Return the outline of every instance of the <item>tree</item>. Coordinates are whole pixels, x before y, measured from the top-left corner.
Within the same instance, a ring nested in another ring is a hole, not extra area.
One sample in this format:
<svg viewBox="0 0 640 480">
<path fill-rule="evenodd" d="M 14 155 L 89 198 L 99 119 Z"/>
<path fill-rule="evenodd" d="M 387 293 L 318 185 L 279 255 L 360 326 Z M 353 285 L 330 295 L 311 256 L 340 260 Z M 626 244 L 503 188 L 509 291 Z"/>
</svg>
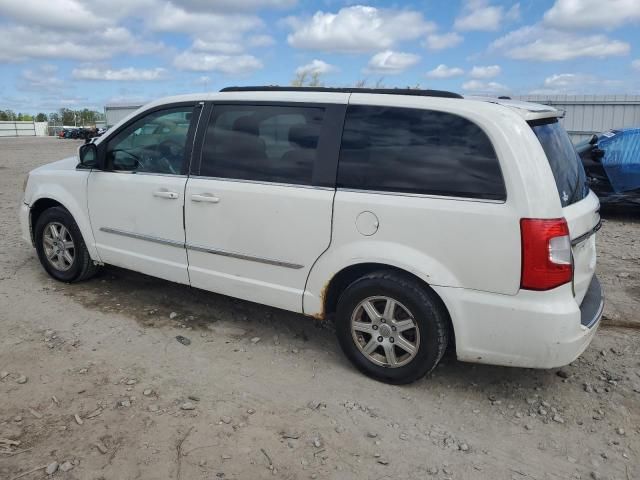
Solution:
<svg viewBox="0 0 640 480">
<path fill-rule="evenodd" d="M 63 125 L 68 125 L 68 126 L 77 124 L 76 123 L 76 116 L 75 112 L 67 108 L 60 108 L 59 111 L 60 118 Z"/>
<path fill-rule="evenodd" d="M 324 85 L 320 77 L 321 74 L 318 72 L 312 72 L 310 75 L 308 71 L 299 71 L 294 78 L 290 84 L 295 87 L 302 87 L 306 86 L 313 87 L 320 87 Z"/>
<path fill-rule="evenodd" d="M 55 124 L 59 124 L 61 123 L 61 119 L 60 115 L 56 112 L 53 112 L 49 114 L 48 117 L 49 122 L 55 125 Z"/>
<path fill-rule="evenodd" d="M 68 108 L 61 108 L 56 112 L 52 112 L 48 114 L 41 112 L 35 115 L 24 113 L 16 113 L 9 109 L 4 110 L 0 110 L 0 121 L 26 121 L 49 122 L 52 126 L 57 125 L 70 125 L 87 126 L 94 125 L 96 122 L 104 119 L 104 113 L 87 108 L 80 110 L 72 110 Z"/>
<path fill-rule="evenodd" d="M 318 72 L 313 72 L 310 79 L 308 83 L 308 86 L 313 87 L 321 87 L 325 84 L 320 80 L 320 73 Z"/>
<path fill-rule="evenodd" d="M 301 72 L 297 72 L 295 78 L 292 80 L 291 85 L 295 87 L 300 87 L 304 86 L 306 81 L 307 81 L 308 73 L 307 71 L 299 71 Z"/>
</svg>

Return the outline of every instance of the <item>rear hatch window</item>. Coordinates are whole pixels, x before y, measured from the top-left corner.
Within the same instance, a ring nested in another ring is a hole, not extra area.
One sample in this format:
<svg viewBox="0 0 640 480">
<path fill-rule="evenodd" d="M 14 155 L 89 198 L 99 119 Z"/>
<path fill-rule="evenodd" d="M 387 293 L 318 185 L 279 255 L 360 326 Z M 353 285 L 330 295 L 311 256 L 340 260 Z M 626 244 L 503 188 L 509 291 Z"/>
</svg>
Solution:
<svg viewBox="0 0 640 480">
<path fill-rule="evenodd" d="M 554 176 L 562 207 L 566 207 L 583 199 L 588 195 L 589 190 L 584 169 L 578 154 L 567 133 L 556 118 L 528 122 L 544 150 Z"/>
</svg>

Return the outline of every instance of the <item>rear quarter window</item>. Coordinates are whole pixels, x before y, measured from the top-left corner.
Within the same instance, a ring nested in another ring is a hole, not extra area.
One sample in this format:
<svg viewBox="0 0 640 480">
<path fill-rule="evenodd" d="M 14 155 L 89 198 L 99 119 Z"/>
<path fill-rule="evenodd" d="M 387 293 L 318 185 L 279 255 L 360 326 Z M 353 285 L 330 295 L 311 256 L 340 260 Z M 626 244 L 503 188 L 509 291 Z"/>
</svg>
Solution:
<svg viewBox="0 0 640 480">
<path fill-rule="evenodd" d="M 564 208 L 583 199 L 588 195 L 589 190 L 584 168 L 579 156 L 566 131 L 555 117 L 554 119 L 545 119 L 540 121 L 530 122 L 531 127 L 539 141 L 545 153 L 553 174 L 561 203 Z"/>
<path fill-rule="evenodd" d="M 506 191 L 498 159 L 490 140 L 480 127 L 465 118 L 450 113 L 418 109 L 357 105 L 348 107 L 343 133 L 338 172 L 338 187 L 378 191 L 389 191 L 436 195 L 501 200 L 506 199 Z"/>
</svg>

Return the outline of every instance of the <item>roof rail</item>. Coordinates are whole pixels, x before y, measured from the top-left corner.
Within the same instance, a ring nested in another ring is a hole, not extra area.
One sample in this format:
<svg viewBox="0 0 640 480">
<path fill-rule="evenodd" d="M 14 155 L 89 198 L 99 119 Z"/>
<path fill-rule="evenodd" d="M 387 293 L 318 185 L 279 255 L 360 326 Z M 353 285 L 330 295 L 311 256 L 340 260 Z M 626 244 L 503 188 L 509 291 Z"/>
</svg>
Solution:
<svg viewBox="0 0 640 480">
<path fill-rule="evenodd" d="M 325 92 L 358 93 L 387 94 L 398 95 L 423 96 L 462 99 L 463 97 L 456 93 L 447 91 L 401 88 L 378 88 L 324 87 L 300 87 L 278 86 L 233 86 L 221 89 L 220 92 L 249 92 L 253 91 L 304 92 Z"/>
</svg>

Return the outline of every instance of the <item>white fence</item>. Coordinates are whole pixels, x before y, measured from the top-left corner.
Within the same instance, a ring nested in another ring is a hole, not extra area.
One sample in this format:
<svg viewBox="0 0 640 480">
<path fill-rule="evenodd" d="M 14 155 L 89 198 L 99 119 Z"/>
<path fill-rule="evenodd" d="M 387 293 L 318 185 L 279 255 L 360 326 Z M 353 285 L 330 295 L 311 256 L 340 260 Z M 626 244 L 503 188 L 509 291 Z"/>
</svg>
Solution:
<svg viewBox="0 0 640 480">
<path fill-rule="evenodd" d="M 612 129 L 627 127 L 640 127 L 640 95 L 582 95 L 576 96 L 558 95 L 554 96 L 538 95 L 513 97 L 520 100 L 529 101 L 549 105 L 565 111 L 565 116 L 562 121 L 565 128 L 571 136 L 573 141 L 578 142 L 596 134 Z"/>
<path fill-rule="evenodd" d="M 47 122 L 36 122 L 14 121 L 0 121 L 0 137 L 9 137 L 32 136 L 44 136 L 48 135 Z"/>
</svg>

